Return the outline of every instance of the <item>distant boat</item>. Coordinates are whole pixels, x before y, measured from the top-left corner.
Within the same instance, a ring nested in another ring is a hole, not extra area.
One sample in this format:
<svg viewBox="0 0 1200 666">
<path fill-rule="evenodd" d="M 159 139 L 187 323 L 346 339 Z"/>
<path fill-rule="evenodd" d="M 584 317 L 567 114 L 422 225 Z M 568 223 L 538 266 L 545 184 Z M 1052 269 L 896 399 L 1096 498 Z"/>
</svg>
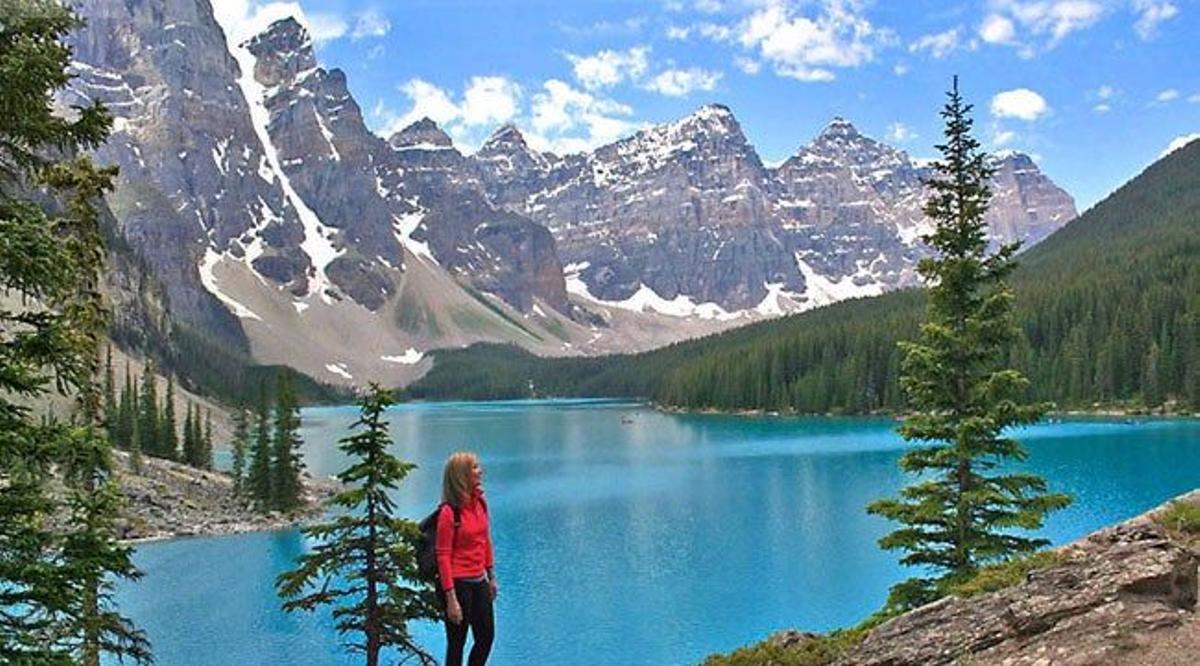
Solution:
<svg viewBox="0 0 1200 666">
<path fill-rule="evenodd" d="M 627 416 L 622 416 L 621 419 L 621 424 L 626 425 L 632 424 L 633 423 L 633 419 Z"/>
</svg>

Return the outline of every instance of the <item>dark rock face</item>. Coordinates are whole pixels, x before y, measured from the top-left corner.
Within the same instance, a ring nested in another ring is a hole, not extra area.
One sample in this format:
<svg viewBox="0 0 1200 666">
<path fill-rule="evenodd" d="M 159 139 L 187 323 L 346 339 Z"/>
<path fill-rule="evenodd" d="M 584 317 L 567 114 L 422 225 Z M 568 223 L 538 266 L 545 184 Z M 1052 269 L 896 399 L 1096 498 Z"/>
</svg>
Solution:
<svg viewBox="0 0 1200 666">
<path fill-rule="evenodd" d="M 265 158 L 250 121 L 247 106 L 236 84 L 238 70 L 207 2 L 183 0 L 179 2 L 89 0 L 77 4 L 79 13 L 88 20 L 88 28 L 71 34 L 78 75 L 64 101 L 102 100 L 115 117 L 112 139 L 97 151 L 99 161 L 120 166 L 120 179 L 110 202 L 125 235 L 165 284 L 174 313 L 215 330 L 227 326 L 228 312 L 202 285 L 197 267 L 208 246 L 225 251 L 248 230 L 264 226 L 278 232 L 280 239 L 294 238 L 300 227 L 295 212 L 263 165 Z M 266 255 L 296 255 L 295 245 L 263 248 Z M 292 272 L 303 281 L 306 265 Z"/>
<path fill-rule="evenodd" d="M 1024 584 L 973 599 L 946 598 L 881 624 L 858 646 L 837 663 L 888 666 L 964 663 L 1027 664 L 1069 663 L 1073 664 L 1110 663 L 1125 647 L 1121 639 L 1177 627 L 1191 619 L 1197 600 L 1197 553 L 1171 540 L 1161 526 L 1142 519 L 1099 532 L 1062 550 L 1067 557 L 1065 564 L 1032 573 Z"/>
<path fill-rule="evenodd" d="M 401 264 L 401 248 L 394 235 L 391 211 L 376 191 L 375 156 L 384 149 L 383 142 L 365 127 L 360 109 L 348 91 L 342 70 L 326 71 L 318 66 L 307 31 L 294 20 L 286 19 L 273 24 L 269 30 L 249 40 L 244 46 L 255 58 L 254 77 L 268 92 L 262 101 L 270 115 L 268 132 L 281 164 L 291 184 L 324 225 L 336 231 L 338 248 L 344 253 L 329 264 L 328 272 L 332 283 L 368 309 L 377 310 L 396 290 L 384 268 Z"/>
<path fill-rule="evenodd" d="M 558 311 L 570 314 L 561 266 L 551 234 L 543 227 L 518 214 L 494 207 L 485 193 L 475 163 L 452 146 L 451 140 L 431 121 L 423 119 L 395 134 L 388 142 L 388 150 L 378 158 L 379 185 L 396 217 L 417 220 L 407 238 L 426 245 L 436 263 L 479 290 L 493 293 L 521 311 L 529 311 L 536 296 Z"/>
</svg>

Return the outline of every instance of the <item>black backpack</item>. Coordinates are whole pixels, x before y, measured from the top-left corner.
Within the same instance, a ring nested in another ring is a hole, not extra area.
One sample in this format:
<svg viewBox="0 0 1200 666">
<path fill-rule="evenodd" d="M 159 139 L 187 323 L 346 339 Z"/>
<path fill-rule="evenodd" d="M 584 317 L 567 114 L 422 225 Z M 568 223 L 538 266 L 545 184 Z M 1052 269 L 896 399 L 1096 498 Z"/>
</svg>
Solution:
<svg viewBox="0 0 1200 666">
<path fill-rule="evenodd" d="M 430 514 L 419 523 L 419 528 L 421 534 L 418 553 L 418 572 L 420 579 L 437 584 L 439 575 L 436 552 L 437 530 L 438 517 L 443 506 L 450 503 L 443 502 Z M 450 504 L 454 514 L 454 529 L 457 530 L 461 524 L 461 516 L 460 509 Z"/>
</svg>

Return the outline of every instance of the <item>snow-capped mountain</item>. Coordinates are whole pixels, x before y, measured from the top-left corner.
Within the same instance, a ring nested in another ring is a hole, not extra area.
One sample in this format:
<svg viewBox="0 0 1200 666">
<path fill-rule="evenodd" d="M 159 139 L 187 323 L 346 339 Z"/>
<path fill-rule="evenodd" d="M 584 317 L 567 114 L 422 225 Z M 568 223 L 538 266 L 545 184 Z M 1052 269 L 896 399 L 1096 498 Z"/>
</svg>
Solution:
<svg viewBox="0 0 1200 666">
<path fill-rule="evenodd" d="M 104 100 L 116 118 L 113 136 L 96 156 L 122 170 L 110 203 L 125 234 L 166 286 L 173 312 L 195 326 L 247 345 L 261 361 L 287 363 L 323 380 L 408 382 L 427 367 L 424 351 L 485 340 L 513 342 L 542 353 L 571 354 L 641 349 L 755 320 L 910 283 L 921 254 L 923 179 L 930 174 L 901 151 L 865 137 L 839 118 L 777 169 L 765 167 L 729 108 L 716 104 L 585 154 L 558 156 L 533 150 L 515 126 L 500 127 L 474 155 L 464 155 L 434 122 L 422 120 L 385 139 L 370 132 L 340 70 L 322 68 L 302 24 L 286 18 L 242 43 L 229 43 L 206 0 L 87 0 L 78 6 L 89 27 L 75 35 L 74 98 Z M 1073 202 L 1022 155 L 1006 155 L 998 159 L 992 229 L 996 239 L 1039 239 L 1074 216 Z"/>
<path fill-rule="evenodd" d="M 817 137 L 776 169 L 765 168 L 728 107 L 708 104 L 683 120 L 645 130 L 587 155 L 562 158 L 532 154 L 514 127 L 489 140 L 477 161 L 494 201 L 543 223 L 554 233 L 568 270 L 568 288 L 586 299 L 719 318 L 746 311 L 769 314 L 806 309 L 848 297 L 874 294 L 915 283 L 915 265 L 924 252 L 918 238 L 928 229 L 921 209 L 928 193 L 922 183 L 933 174 L 902 151 L 862 135 L 849 121 L 836 117 Z M 995 241 L 1037 241 L 1075 216 L 1073 200 L 1040 173 L 1027 155 L 1007 154 L 996 159 L 995 201 L 988 220 Z"/>
</svg>

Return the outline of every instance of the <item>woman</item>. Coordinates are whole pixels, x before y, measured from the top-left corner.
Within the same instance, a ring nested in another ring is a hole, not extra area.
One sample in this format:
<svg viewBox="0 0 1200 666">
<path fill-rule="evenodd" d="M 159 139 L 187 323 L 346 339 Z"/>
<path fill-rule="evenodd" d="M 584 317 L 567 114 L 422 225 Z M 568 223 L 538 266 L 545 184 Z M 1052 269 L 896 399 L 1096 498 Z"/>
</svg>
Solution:
<svg viewBox="0 0 1200 666">
<path fill-rule="evenodd" d="M 474 642 L 469 657 L 468 666 L 483 666 L 489 656 L 494 635 L 493 601 L 498 592 L 486 504 L 482 492 L 483 471 L 476 456 L 468 451 L 451 454 L 446 464 L 443 477 L 442 505 L 438 516 L 436 550 L 441 592 L 446 611 L 447 656 L 445 666 L 460 666 L 469 626 Z"/>
</svg>

